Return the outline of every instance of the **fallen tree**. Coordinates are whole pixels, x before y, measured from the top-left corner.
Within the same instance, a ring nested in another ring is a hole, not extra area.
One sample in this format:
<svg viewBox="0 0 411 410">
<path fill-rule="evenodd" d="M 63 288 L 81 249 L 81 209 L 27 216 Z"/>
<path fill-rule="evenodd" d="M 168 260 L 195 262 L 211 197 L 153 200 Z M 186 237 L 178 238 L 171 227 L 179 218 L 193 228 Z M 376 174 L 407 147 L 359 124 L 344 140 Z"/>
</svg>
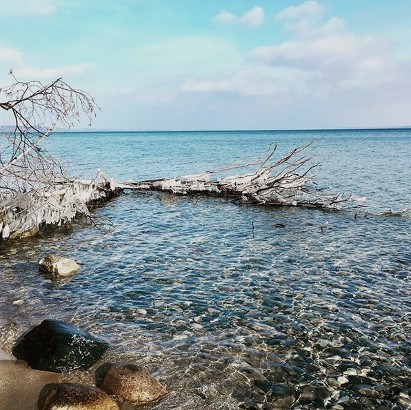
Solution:
<svg viewBox="0 0 411 410">
<path fill-rule="evenodd" d="M 202 195 L 227 197 L 237 199 L 244 203 L 278 206 L 295 206 L 334 209 L 339 209 L 353 199 L 351 195 L 335 194 L 328 194 L 315 189 L 313 182 L 313 176 L 312 171 L 320 164 L 312 164 L 312 158 L 303 154 L 312 143 L 295 148 L 277 160 L 275 156 L 277 144 L 270 148 L 266 156 L 260 160 L 246 164 L 234 165 L 194 175 L 183 176 L 178 178 L 149 180 L 137 182 L 130 182 L 120 185 L 123 189 L 164 191 L 180 195 Z M 234 170 L 241 170 L 245 173 L 225 176 L 225 174 Z M 256 167 L 253 171 L 244 172 L 252 166 Z"/>
<path fill-rule="evenodd" d="M 43 225 L 60 225 L 69 222 L 79 214 L 90 215 L 90 205 L 101 199 L 105 199 L 125 189 L 166 191 L 178 195 L 206 195 L 228 197 L 247 203 L 277 206 L 297 206 L 334 209 L 341 209 L 353 197 L 340 194 L 328 194 L 315 188 L 312 171 L 320 164 L 312 164 L 311 158 L 306 154 L 309 144 L 294 149 L 280 158 L 276 159 L 277 145 L 272 146 L 262 159 L 245 164 L 233 165 L 199 174 L 167 179 L 161 179 L 122 183 L 106 180 L 100 172 L 95 180 L 87 181 L 70 178 L 56 159 L 46 153 L 39 145 L 53 130 L 56 124 L 70 127 L 84 114 L 91 123 L 98 108 L 93 98 L 84 91 L 73 88 L 60 79 L 45 85 L 38 81 L 20 82 L 13 76 L 14 84 L 0 90 L 0 108 L 9 113 L 13 125 L 0 131 L 0 238 L 24 237 L 36 233 Z"/>
</svg>

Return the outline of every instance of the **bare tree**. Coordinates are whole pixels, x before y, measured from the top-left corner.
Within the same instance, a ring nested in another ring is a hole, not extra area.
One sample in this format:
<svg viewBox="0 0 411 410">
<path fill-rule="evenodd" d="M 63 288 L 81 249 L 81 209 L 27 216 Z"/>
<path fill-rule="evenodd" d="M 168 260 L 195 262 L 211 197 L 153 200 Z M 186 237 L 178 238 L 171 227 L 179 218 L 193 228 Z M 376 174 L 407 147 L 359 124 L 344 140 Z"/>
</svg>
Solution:
<svg viewBox="0 0 411 410">
<path fill-rule="evenodd" d="M 0 108 L 9 113 L 11 125 L 0 129 L 0 232 L 3 239 L 13 234 L 19 235 L 36 230 L 42 223 L 60 223 L 65 220 L 69 220 L 78 212 L 86 212 L 84 201 L 80 201 L 76 194 L 88 189 L 87 184 L 71 181 L 66 175 L 63 168 L 56 159 L 46 153 L 38 144 L 57 126 L 72 127 L 84 115 L 90 124 L 96 114 L 98 107 L 93 97 L 85 91 L 73 88 L 60 78 L 46 84 L 39 81 L 18 81 L 10 71 L 13 82 L 10 86 L 0 89 Z"/>
</svg>

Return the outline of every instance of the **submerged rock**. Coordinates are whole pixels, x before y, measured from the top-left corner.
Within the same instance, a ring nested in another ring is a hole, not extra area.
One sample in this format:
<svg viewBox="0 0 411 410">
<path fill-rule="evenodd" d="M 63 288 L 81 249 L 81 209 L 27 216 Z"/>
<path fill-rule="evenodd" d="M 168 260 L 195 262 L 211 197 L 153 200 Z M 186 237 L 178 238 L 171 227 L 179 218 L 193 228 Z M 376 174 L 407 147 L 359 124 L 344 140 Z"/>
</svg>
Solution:
<svg viewBox="0 0 411 410">
<path fill-rule="evenodd" d="M 38 401 L 38 409 L 41 410 L 97 410 L 119 410 L 118 404 L 103 391 L 95 387 L 71 383 L 62 383 L 60 384 L 49 384 L 44 387 L 40 394 Z"/>
<path fill-rule="evenodd" d="M 111 363 L 107 363 L 96 370 L 97 385 L 109 394 L 130 402 L 136 405 L 144 405 L 158 400 L 168 392 L 163 385 L 139 366 L 129 363 L 121 363 L 117 364 Z"/>
<path fill-rule="evenodd" d="M 50 275 L 55 278 L 72 276 L 74 274 L 79 270 L 79 265 L 73 260 L 56 255 L 50 254 L 40 260 L 39 264 L 39 268 L 40 272 Z"/>
<path fill-rule="evenodd" d="M 47 319 L 37 326 L 31 329 L 18 340 L 13 349 L 14 356 L 25 361 L 34 369 L 58 372 L 71 371 L 77 369 L 87 369 L 100 359 L 109 346 L 106 342 L 96 338 L 87 332 L 72 325 L 61 321 Z"/>
</svg>

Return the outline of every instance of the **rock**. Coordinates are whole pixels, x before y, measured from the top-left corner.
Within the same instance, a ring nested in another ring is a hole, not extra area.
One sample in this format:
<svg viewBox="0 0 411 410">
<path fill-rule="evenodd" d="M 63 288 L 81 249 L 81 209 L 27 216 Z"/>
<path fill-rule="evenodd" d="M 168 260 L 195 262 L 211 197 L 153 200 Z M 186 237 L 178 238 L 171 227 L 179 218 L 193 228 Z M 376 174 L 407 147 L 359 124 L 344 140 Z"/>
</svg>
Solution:
<svg viewBox="0 0 411 410">
<path fill-rule="evenodd" d="M 23 361 L 9 360 L 0 360 L 0 410 L 37 410 L 37 401 L 40 392 L 45 385 L 51 383 L 57 383 L 62 381 L 63 376 L 60 374 L 30 369 Z"/>
<path fill-rule="evenodd" d="M 49 384 L 44 387 L 40 394 L 38 401 L 38 410 L 44 410 L 119 410 L 119 408 L 115 401 L 111 398 L 103 391 L 95 387 L 71 383 L 63 383 L 59 384 Z"/>
<path fill-rule="evenodd" d="M 107 363 L 99 368 L 96 372 L 97 386 L 109 394 L 130 402 L 136 405 L 144 405 L 158 400 L 168 392 L 162 384 L 140 367 L 134 364 L 128 363 Z"/>
<path fill-rule="evenodd" d="M 10 354 L 6 352 L 0 348 L 0 361 L 7 360 L 15 360 L 14 356 L 13 356 Z"/>
<path fill-rule="evenodd" d="M 41 324 L 31 329 L 18 340 L 13 349 L 13 353 L 16 358 L 24 360 L 34 369 L 51 371 L 56 372 L 65 372 L 77 369 L 87 369 L 100 359 L 103 354 L 109 347 L 107 343 L 72 325 L 61 321 L 47 319 L 43 321 Z"/>
<path fill-rule="evenodd" d="M 79 270 L 79 265 L 74 261 L 70 259 L 61 257 L 57 255 L 50 254 L 40 260 L 39 265 L 39 271 L 46 274 L 51 276 L 54 278 L 67 277 L 71 276 Z"/>
<path fill-rule="evenodd" d="M 319 407 L 323 407 L 323 401 L 329 398 L 331 395 L 329 391 L 325 388 L 320 386 L 305 385 L 307 386 L 302 387 L 299 399 L 300 404 L 305 404 L 314 403 Z"/>
<path fill-rule="evenodd" d="M 373 398 L 378 398 L 382 396 L 380 392 L 373 388 L 372 386 L 360 384 L 361 385 L 354 386 L 353 389 L 355 391 L 361 395 L 366 397 Z"/>
<path fill-rule="evenodd" d="M 12 232 L 10 235 L 10 239 L 22 239 L 34 236 L 35 235 L 39 232 L 39 228 L 38 227 L 34 227 L 34 228 L 27 230 L 23 232 Z"/>
</svg>

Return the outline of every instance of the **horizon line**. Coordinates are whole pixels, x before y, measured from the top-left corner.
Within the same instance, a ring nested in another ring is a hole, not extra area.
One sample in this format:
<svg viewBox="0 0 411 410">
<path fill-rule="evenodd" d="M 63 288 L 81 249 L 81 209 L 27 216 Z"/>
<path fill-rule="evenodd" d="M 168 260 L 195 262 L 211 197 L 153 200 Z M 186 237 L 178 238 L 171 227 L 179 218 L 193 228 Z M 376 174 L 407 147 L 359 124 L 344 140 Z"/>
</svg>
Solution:
<svg viewBox="0 0 411 410">
<path fill-rule="evenodd" d="M 283 128 L 239 129 L 132 129 L 110 128 L 90 128 L 68 129 L 58 129 L 54 130 L 54 133 L 96 132 L 98 133 L 111 132 L 134 132 L 149 133 L 172 132 L 245 132 L 253 132 L 286 131 L 342 131 L 359 130 L 357 131 L 366 130 L 390 130 L 411 129 L 411 125 L 404 126 L 393 126 L 371 127 L 347 127 L 325 128 Z"/>
</svg>

